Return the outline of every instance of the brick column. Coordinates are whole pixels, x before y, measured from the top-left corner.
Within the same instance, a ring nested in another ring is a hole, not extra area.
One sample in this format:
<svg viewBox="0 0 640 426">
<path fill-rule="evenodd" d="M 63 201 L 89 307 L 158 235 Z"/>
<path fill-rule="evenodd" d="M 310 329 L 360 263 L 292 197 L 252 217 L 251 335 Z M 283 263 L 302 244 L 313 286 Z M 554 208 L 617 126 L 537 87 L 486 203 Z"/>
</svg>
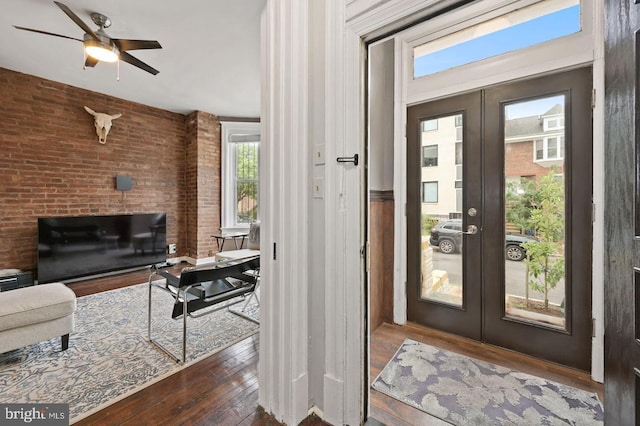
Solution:
<svg viewBox="0 0 640 426">
<path fill-rule="evenodd" d="M 187 255 L 195 260 L 213 256 L 217 250 L 215 240 L 209 236 L 220 230 L 221 216 L 221 149 L 220 124 L 217 116 L 205 112 L 195 111 L 186 116 L 186 168 L 186 183 Z"/>
</svg>

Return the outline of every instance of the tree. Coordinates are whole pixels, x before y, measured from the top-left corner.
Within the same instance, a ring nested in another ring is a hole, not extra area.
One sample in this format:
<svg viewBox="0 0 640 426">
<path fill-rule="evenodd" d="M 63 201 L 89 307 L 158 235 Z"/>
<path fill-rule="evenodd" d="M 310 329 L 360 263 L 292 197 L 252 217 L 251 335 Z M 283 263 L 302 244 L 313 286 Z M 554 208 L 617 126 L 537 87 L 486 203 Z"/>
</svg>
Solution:
<svg viewBox="0 0 640 426">
<path fill-rule="evenodd" d="M 507 182 L 506 189 L 506 220 L 519 228 L 520 232 L 524 234 L 531 231 L 530 224 L 530 213 L 533 208 L 532 206 L 537 203 L 536 199 L 535 180 L 528 179 L 521 182 L 515 182 L 513 181 Z"/>
<path fill-rule="evenodd" d="M 258 143 L 238 143 L 236 147 L 236 200 L 238 208 L 238 221 L 251 221 L 257 219 L 258 201 Z"/>
<path fill-rule="evenodd" d="M 526 242 L 522 244 L 527 253 L 526 263 L 527 267 L 527 284 L 532 290 L 544 293 L 545 301 L 545 310 L 549 309 L 548 294 L 565 275 L 564 257 L 559 255 L 561 247 L 564 242 L 564 179 L 558 175 L 556 170 L 552 170 L 547 174 L 525 182 L 519 190 L 515 191 L 507 186 L 507 202 L 511 204 L 507 212 L 507 220 L 512 222 L 518 226 L 524 231 L 534 230 L 537 241 Z"/>
</svg>

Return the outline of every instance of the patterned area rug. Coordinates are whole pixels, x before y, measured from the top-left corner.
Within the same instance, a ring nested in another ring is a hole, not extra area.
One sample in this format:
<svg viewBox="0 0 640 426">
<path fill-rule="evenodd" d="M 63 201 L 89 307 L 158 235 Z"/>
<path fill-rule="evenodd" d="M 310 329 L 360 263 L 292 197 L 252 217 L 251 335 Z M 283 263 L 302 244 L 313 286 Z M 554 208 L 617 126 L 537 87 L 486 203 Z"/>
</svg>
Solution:
<svg viewBox="0 0 640 426">
<path fill-rule="evenodd" d="M 76 331 L 71 335 L 68 351 L 61 351 L 59 338 L 0 354 L 0 403 L 69 403 L 71 423 L 75 422 L 121 399 L 257 332 L 259 325 L 223 309 L 200 318 L 188 318 L 187 362 L 180 366 L 147 340 L 147 318 L 148 284 L 134 286 L 77 298 Z M 170 320 L 173 300 L 167 293 L 153 289 L 152 323 L 153 337 L 176 354 L 181 354 L 182 320 Z M 258 314 L 258 306 L 251 306 L 246 310 Z"/>
<path fill-rule="evenodd" d="M 478 360 L 473 359 L 407 339 L 373 383 L 373 388 L 394 398 L 453 424 L 474 426 L 487 425 L 602 425 L 604 416 L 602 405 L 595 394 Z"/>
</svg>

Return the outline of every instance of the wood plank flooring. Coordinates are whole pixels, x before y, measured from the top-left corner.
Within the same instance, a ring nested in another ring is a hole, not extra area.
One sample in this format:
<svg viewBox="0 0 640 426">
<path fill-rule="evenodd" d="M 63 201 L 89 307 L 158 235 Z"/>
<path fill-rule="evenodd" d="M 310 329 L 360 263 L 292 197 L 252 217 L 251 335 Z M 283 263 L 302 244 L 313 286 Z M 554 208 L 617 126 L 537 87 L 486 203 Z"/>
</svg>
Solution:
<svg viewBox="0 0 640 426">
<path fill-rule="evenodd" d="M 76 423 L 76 425 L 240 425 L 244 426 L 263 425 L 280 425 L 276 420 L 258 407 L 258 376 L 257 369 L 259 338 L 256 334 L 128 397 Z M 466 355 L 597 393 L 602 401 L 603 385 L 591 381 L 588 374 L 510 351 L 441 332 L 414 325 L 400 326 L 384 324 L 371 334 L 371 381 L 377 376 L 405 339 L 409 338 Z M 441 421 L 409 406 L 371 389 L 370 394 L 370 417 L 387 425 L 442 425 Z M 148 269 L 124 274 L 68 284 L 78 297 L 148 281 Z M 311 416 L 301 423 L 305 426 L 328 425 L 317 417 Z M 173 266 L 169 270 L 177 274 L 187 264 Z"/>
<path fill-rule="evenodd" d="M 79 425 L 241 425 L 245 426 L 260 425 L 281 425 L 274 418 L 258 407 L 258 374 L 257 369 L 259 338 L 257 334 L 176 373 L 74 424 Z M 151 271 L 145 269 L 139 271 L 67 284 L 78 297 L 146 282 Z M 328 424 L 313 415 L 302 423 L 307 426 L 315 426 Z M 187 264 L 182 264 L 166 269 L 177 274 Z"/>
</svg>

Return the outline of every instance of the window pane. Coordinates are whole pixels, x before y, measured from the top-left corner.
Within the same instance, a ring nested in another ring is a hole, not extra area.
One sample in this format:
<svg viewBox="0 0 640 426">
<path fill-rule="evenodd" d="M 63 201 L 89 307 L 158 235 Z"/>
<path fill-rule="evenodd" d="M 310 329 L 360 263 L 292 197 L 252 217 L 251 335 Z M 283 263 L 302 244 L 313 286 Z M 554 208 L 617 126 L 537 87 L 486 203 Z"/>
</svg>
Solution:
<svg viewBox="0 0 640 426">
<path fill-rule="evenodd" d="M 422 196 L 423 202 L 428 203 L 438 203 L 438 182 L 423 182 L 423 187 Z"/>
<path fill-rule="evenodd" d="M 535 155 L 536 160 L 542 160 L 544 157 L 544 144 L 543 140 L 536 140 L 535 143 L 536 154 Z"/>
<path fill-rule="evenodd" d="M 558 153 L 557 146 L 557 138 L 553 137 L 555 138 L 549 138 L 547 143 L 548 145 L 547 154 L 547 158 L 549 159 L 553 159 L 557 158 L 557 151 Z"/>
<path fill-rule="evenodd" d="M 430 146 L 424 146 L 422 149 L 422 167 L 432 167 L 438 165 L 438 145 L 432 145 Z"/>
<path fill-rule="evenodd" d="M 258 219 L 258 165 L 259 143 L 255 142 L 251 143 L 236 143 L 236 223 L 250 223 Z"/>
<path fill-rule="evenodd" d="M 461 165 L 462 163 L 462 144 L 461 142 L 457 142 L 455 145 L 455 164 L 457 165 Z"/>
<path fill-rule="evenodd" d="M 420 77 L 491 57 L 531 46 L 579 32 L 581 28 L 579 0 L 572 1 L 573 5 L 566 8 L 567 0 L 549 0 L 539 4 L 519 10 L 485 22 L 473 27 L 414 48 L 414 78 Z"/>
<path fill-rule="evenodd" d="M 546 131 L 540 117 L 564 114 L 565 96 L 555 96 L 528 101 L 513 103 L 505 107 L 505 172 L 504 193 L 505 205 L 504 254 L 505 288 L 503 297 L 506 317 L 533 324 L 566 330 L 567 301 L 565 279 L 565 196 L 564 161 L 560 160 L 564 136 L 558 135 L 560 127 L 553 130 L 554 136 L 542 136 Z M 535 149 L 535 162 L 530 160 L 531 148 Z"/>
<path fill-rule="evenodd" d="M 422 192 L 421 218 L 422 222 L 420 255 L 422 276 L 420 295 L 421 299 L 439 303 L 451 304 L 459 307 L 463 305 L 462 243 L 461 222 L 460 218 L 463 206 L 463 183 L 462 178 L 463 142 L 458 139 L 463 137 L 461 113 L 436 118 L 438 131 L 421 132 L 421 147 L 437 146 L 438 160 L 438 167 L 422 167 L 420 181 Z"/>
<path fill-rule="evenodd" d="M 430 131 L 434 131 L 438 129 L 438 121 L 437 119 L 433 119 L 431 120 L 427 120 L 422 122 L 422 130 L 423 132 Z"/>
</svg>

